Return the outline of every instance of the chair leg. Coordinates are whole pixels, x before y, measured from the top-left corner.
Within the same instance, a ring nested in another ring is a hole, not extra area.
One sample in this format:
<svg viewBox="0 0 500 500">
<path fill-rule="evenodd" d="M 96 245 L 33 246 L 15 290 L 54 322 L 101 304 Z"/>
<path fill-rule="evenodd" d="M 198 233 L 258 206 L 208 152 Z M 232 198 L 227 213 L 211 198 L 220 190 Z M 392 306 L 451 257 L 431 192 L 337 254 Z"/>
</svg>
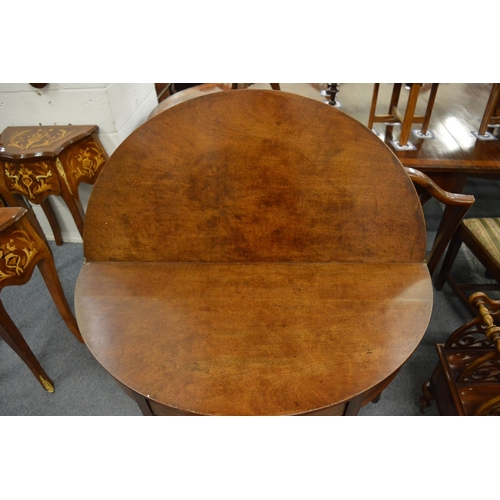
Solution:
<svg viewBox="0 0 500 500">
<path fill-rule="evenodd" d="M 5 309 L 2 302 L 0 300 L 0 337 L 8 344 L 27 366 L 29 368 L 43 388 L 49 392 L 54 392 L 54 384 L 43 369 L 25 340 Z"/>
<path fill-rule="evenodd" d="M 460 225 L 459 227 L 453 236 L 451 240 L 446 254 L 435 286 L 437 290 L 441 290 L 446 280 L 447 275 L 448 275 L 455 260 L 462 243 L 462 239 L 460 233 Z"/>
<path fill-rule="evenodd" d="M 446 205 L 434 242 L 433 247 L 428 257 L 427 263 L 429 271 L 432 277 L 445 251 L 448 244 L 453 236 L 464 216 L 467 212 L 469 208 L 468 206 L 454 206 Z"/>
<path fill-rule="evenodd" d="M 37 264 L 44 280 L 55 303 L 58 310 L 68 327 L 77 339 L 82 343 L 84 343 L 75 318 L 66 299 L 62 286 L 57 273 L 53 259 L 49 258 L 45 258 Z"/>
<path fill-rule="evenodd" d="M 433 82 L 431 89 L 425 113 L 424 120 L 421 131 L 422 134 L 427 134 L 428 128 L 434 105 L 439 84 Z"/>
<path fill-rule="evenodd" d="M 399 100 L 402 87 L 402 83 L 394 83 L 388 112 L 390 115 L 394 115 L 394 109 L 398 107 Z"/>
<path fill-rule="evenodd" d="M 402 125 L 401 134 L 399 142 L 402 147 L 407 145 L 410 134 L 416 107 L 419 95 L 421 84 L 413 83 L 411 86 L 410 93 L 405 113 L 404 119 Z"/>
<path fill-rule="evenodd" d="M 377 103 L 380 84 L 378 83 L 374 83 L 374 87 L 373 92 L 371 105 L 367 127 L 371 130 L 373 128 L 374 118 L 375 116 Z"/>
<path fill-rule="evenodd" d="M 478 134 L 481 135 L 485 135 L 491 118 L 494 114 L 500 100 L 500 84 L 494 83 L 487 103 L 479 129 Z"/>
</svg>

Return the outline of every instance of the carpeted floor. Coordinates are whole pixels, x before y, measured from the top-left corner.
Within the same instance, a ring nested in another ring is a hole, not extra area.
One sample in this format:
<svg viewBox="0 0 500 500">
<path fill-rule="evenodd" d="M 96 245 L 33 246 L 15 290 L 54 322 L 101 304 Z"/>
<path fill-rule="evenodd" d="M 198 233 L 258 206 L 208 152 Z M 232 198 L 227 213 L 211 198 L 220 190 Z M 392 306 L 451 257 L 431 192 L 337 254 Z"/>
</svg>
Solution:
<svg viewBox="0 0 500 500">
<path fill-rule="evenodd" d="M 85 346 L 76 340 L 61 319 L 37 269 L 30 282 L 23 286 L 9 287 L 1 291 L 1 297 L 5 307 L 31 347 L 40 362 L 55 384 L 55 392 L 51 394 L 43 390 L 29 370 L 4 342 L 0 340 L 0 415 L 49 415 L 104 416 L 141 415 L 138 406 L 118 388 L 111 376 L 106 373 L 94 359 Z M 469 319 L 469 315 L 447 285 L 442 291 L 434 293 L 434 309 L 428 329 L 420 345 L 376 404 L 370 403 L 361 409 L 360 415 L 413 416 L 434 416 L 438 414 L 435 404 L 424 413 L 420 410 L 419 399 L 422 384 L 434 369 L 437 359 L 434 344 L 446 339 L 454 329 Z M 83 260 L 82 244 L 66 243 L 60 247 L 51 244 L 59 274 L 70 304 L 73 304 L 75 283 Z M 476 196 L 476 203 L 467 216 L 500 215 L 500 203 L 498 199 L 500 184 L 496 181 L 477 179 L 469 181 L 464 192 Z M 470 253 L 462 250 L 453 269 L 454 274 L 463 277 L 469 274 L 482 278 L 484 273 L 480 265 L 476 263 Z M 430 243 L 440 219 L 441 206 L 432 200 L 424 207 Z"/>
</svg>

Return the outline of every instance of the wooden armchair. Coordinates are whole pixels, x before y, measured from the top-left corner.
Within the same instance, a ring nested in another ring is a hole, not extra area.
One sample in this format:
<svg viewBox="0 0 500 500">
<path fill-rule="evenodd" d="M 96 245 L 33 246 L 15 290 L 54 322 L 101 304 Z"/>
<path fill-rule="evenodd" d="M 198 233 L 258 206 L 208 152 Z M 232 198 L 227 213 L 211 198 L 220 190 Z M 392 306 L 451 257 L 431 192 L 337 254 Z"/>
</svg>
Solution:
<svg viewBox="0 0 500 500">
<path fill-rule="evenodd" d="M 441 188 L 425 174 L 413 168 L 406 168 L 407 173 L 417 189 L 422 205 L 432 197 L 441 203 L 445 204 L 444 212 L 431 249 L 427 257 L 427 266 L 432 277 L 453 235 L 459 226 L 463 218 L 476 199 L 471 195 L 450 193 Z"/>
<path fill-rule="evenodd" d="M 440 291 L 446 281 L 472 313 L 474 311 L 466 297 L 474 290 L 494 290 L 499 289 L 500 279 L 500 218 L 490 217 L 492 218 L 469 218 L 462 221 L 451 241 L 435 286 Z M 479 284 L 465 283 L 456 283 L 451 274 L 451 269 L 462 244 L 466 245 L 491 276 L 496 280 L 498 284 L 484 283 Z"/>
<path fill-rule="evenodd" d="M 44 240 L 33 227 L 27 217 L 27 209 L 20 207 L 0 208 L 0 290 L 9 285 L 21 285 L 27 283 L 31 278 L 35 265 L 37 265 L 59 312 L 69 328 L 78 340 L 83 343 L 76 321 L 65 297 L 56 269 L 51 251 Z M 8 314 L 0 299 L 0 337 L 18 354 L 35 376 L 44 389 L 50 392 L 54 392 L 54 385 L 43 369 L 18 329 Z"/>
<path fill-rule="evenodd" d="M 439 361 L 432 375 L 423 385 L 423 394 L 420 401 L 423 410 L 436 400 L 441 415 L 454 416 L 485 416 L 500 415 L 500 328 L 497 324 L 500 318 L 500 301 L 494 301 L 483 293 L 477 292 L 470 296 L 468 302 L 476 312 L 476 317 L 453 332 L 445 344 L 436 344 Z"/>
</svg>

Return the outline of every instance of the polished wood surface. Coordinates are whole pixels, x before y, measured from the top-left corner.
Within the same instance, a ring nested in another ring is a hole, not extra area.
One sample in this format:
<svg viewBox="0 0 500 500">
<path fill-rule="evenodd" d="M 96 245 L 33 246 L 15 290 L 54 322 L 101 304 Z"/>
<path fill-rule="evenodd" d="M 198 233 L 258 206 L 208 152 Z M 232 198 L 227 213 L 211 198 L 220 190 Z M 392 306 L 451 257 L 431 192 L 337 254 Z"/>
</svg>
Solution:
<svg viewBox="0 0 500 500">
<path fill-rule="evenodd" d="M 119 146 L 105 167 L 89 201 L 84 239 L 85 262 L 78 279 L 75 297 L 76 313 L 82 334 L 93 355 L 147 414 L 269 415 L 302 414 L 356 414 L 360 407 L 378 396 L 419 344 L 429 321 L 432 305 L 432 288 L 425 260 L 425 228 L 421 206 L 409 176 L 390 150 L 368 129 L 338 110 L 289 92 L 235 90 L 211 94 L 181 103 L 150 119 Z"/>
<path fill-rule="evenodd" d="M 353 396 L 366 391 L 392 375 L 412 353 L 418 344 L 429 320 L 432 293 L 426 268 L 424 264 L 291 263 L 137 263 L 87 262 L 81 272 L 77 288 L 77 315 L 87 346 L 104 368 L 125 386 L 162 405 L 198 414 L 225 415 L 246 415 L 299 414 L 320 410 L 341 411 Z"/>
<path fill-rule="evenodd" d="M 380 138 L 394 153 L 404 166 L 418 169 L 428 175 L 441 187 L 449 192 L 458 193 L 463 192 L 468 176 L 499 178 L 500 166 L 500 140 L 480 141 L 470 131 L 478 131 L 494 85 L 490 83 L 439 83 L 427 129 L 434 134 L 434 139 L 417 138 L 412 133 L 409 138 L 416 150 L 397 151 L 391 142 L 400 140 L 402 131 L 400 126 L 386 126 L 380 123 L 374 123 L 373 128 Z M 374 83 L 341 83 L 337 97 L 341 105 L 341 111 L 368 126 L 374 87 Z M 327 90 L 327 84 L 309 83 L 281 83 L 280 87 L 282 91 L 293 93 L 326 103 L 327 99 L 320 92 Z M 422 84 L 415 110 L 415 114 L 424 116 L 429 102 L 432 98 L 432 84 Z M 390 109 L 393 86 L 387 83 L 379 85 L 377 109 L 386 110 Z M 405 87 L 401 89 L 400 114 L 404 117 L 409 91 Z M 269 84 L 253 84 L 251 88 L 264 89 Z M 418 130 L 423 127 L 416 123 L 411 130 Z M 498 138 L 498 127 L 493 135 Z"/>
<path fill-rule="evenodd" d="M 7 286 L 22 285 L 28 282 L 32 276 L 35 266 L 38 267 L 59 312 L 70 330 L 81 343 L 83 341 L 76 322 L 61 285 L 51 251 L 45 241 L 33 227 L 26 216 L 28 210 L 18 207 L 0 208 L 0 290 Z M 42 368 L 20 332 L 0 301 L 0 337 L 18 354 L 35 376 L 44 389 L 50 392 L 54 392 L 54 384 Z M 24 306 L 29 308 L 29 303 Z"/>
<path fill-rule="evenodd" d="M 55 158 L 65 148 L 73 143 L 90 136 L 97 131 L 98 126 L 55 126 L 25 126 L 7 127 L 2 133 L 0 137 L 0 158 L 18 160 L 31 158 L 35 158 L 39 160 L 49 158 Z"/>
<path fill-rule="evenodd" d="M 188 100 L 215 92 L 231 90 L 233 85 L 230 83 L 204 83 L 175 93 L 165 97 L 160 102 L 159 98 L 159 105 L 152 110 L 147 119 L 149 119 L 166 110 L 184 101 Z"/>
<path fill-rule="evenodd" d="M 500 171 L 500 140 L 479 141 L 471 132 L 478 131 L 493 85 L 489 83 L 440 83 L 428 128 L 434 135 L 434 139 L 424 139 L 410 136 L 411 142 L 416 146 L 416 150 L 396 151 L 390 141 L 399 141 L 402 127 L 374 124 L 375 131 L 406 167 L 413 167 L 425 173 L 446 190 L 457 193 L 462 192 L 468 177 L 473 176 L 498 178 Z M 346 84 L 340 86 L 339 98 L 342 102 L 344 112 L 366 124 L 368 120 L 373 84 Z M 423 85 L 415 113 L 424 114 L 433 88 L 429 85 Z M 391 93 L 391 84 L 380 84 L 379 104 L 383 109 L 389 105 Z"/>
<path fill-rule="evenodd" d="M 370 131 L 343 113 L 300 96 L 269 91 L 237 90 L 213 94 L 185 102 L 150 120 L 119 146 L 113 155 L 111 167 L 104 169 L 89 201 L 86 220 L 85 256 L 92 261 L 264 261 L 423 262 L 425 258 L 425 225 L 422 211 L 411 182 L 395 156 Z M 393 191 L 399 194 L 387 200 Z M 330 130 L 336 130 L 334 141 Z M 377 176 L 387 182 L 376 182 Z M 120 184 L 116 179 L 128 179 Z"/>
</svg>

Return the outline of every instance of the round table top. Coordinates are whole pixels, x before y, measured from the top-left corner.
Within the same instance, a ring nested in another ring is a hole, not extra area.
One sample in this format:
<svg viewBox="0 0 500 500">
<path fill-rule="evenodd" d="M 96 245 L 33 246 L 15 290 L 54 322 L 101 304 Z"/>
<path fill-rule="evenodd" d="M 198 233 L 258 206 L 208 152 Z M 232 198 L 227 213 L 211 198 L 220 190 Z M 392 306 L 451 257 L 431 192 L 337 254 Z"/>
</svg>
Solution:
<svg viewBox="0 0 500 500">
<path fill-rule="evenodd" d="M 310 413 L 333 407 L 369 391 L 399 369 L 419 344 L 429 321 L 432 305 L 432 288 L 425 260 L 425 226 L 420 203 L 407 173 L 389 149 L 367 128 L 338 110 L 310 99 L 280 91 L 238 90 L 210 94 L 172 107 L 149 120 L 120 145 L 104 168 L 89 200 L 84 239 L 85 264 L 79 276 L 75 298 L 77 319 L 86 344 L 103 367 L 124 386 L 154 403 L 184 413 L 219 415 L 277 415 Z"/>
</svg>

